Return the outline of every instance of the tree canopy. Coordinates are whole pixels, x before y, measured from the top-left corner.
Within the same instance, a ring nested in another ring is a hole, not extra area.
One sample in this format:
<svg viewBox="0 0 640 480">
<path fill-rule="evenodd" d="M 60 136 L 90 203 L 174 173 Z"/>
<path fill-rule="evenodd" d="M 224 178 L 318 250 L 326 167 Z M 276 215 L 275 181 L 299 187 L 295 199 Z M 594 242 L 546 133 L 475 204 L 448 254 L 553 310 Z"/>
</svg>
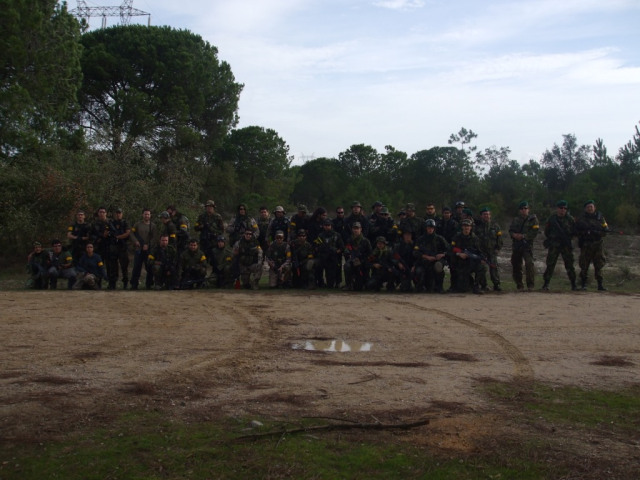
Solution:
<svg viewBox="0 0 640 480">
<path fill-rule="evenodd" d="M 199 36 L 185 30 L 176 30 L 169 27 L 150 27 L 131 25 L 98 30 L 83 35 L 82 69 L 84 76 L 80 97 L 83 124 L 93 145 L 117 155 L 137 150 L 162 162 L 177 153 L 187 152 L 194 157 L 206 158 L 207 154 L 222 143 L 226 135 L 238 122 L 237 109 L 242 85 L 236 82 L 228 64 L 217 59 L 217 49 L 206 42 Z"/>
</svg>

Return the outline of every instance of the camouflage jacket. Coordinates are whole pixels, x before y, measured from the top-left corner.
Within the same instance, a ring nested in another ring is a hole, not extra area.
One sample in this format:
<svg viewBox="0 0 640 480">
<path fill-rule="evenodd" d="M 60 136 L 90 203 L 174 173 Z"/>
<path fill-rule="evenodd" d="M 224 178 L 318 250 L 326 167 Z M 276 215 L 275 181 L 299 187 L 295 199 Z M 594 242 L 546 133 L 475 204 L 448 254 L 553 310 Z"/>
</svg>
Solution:
<svg viewBox="0 0 640 480">
<path fill-rule="evenodd" d="M 544 233 L 546 237 L 545 244 L 546 247 L 560 247 L 564 246 L 572 248 L 571 240 L 576 234 L 575 220 L 571 215 L 567 214 L 563 217 L 560 217 L 556 214 L 552 214 L 545 224 Z"/>
<path fill-rule="evenodd" d="M 475 224 L 474 229 L 474 233 L 480 238 L 481 250 L 485 255 L 493 255 L 503 247 L 503 242 L 502 231 L 500 227 L 497 223 L 487 223 L 482 221 Z"/>
</svg>

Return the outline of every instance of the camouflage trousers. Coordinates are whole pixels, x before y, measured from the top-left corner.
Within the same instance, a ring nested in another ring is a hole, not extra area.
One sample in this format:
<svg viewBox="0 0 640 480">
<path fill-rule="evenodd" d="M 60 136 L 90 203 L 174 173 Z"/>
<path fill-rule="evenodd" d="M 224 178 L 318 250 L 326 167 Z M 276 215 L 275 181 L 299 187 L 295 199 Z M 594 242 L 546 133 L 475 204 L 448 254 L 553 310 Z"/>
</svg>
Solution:
<svg viewBox="0 0 640 480">
<path fill-rule="evenodd" d="M 574 264 L 574 259 L 573 250 L 571 247 L 563 246 L 552 246 L 549 247 L 546 259 L 546 269 L 543 275 L 545 283 L 549 283 L 553 275 L 556 264 L 560 255 L 562 257 L 567 275 L 572 284 L 576 281 L 576 274 Z"/>
<path fill-rule="evenodd" d="M 258 289 L 258 285 L 262 275 L 262 261 L 254 264 L 248 265 L 239 265 L 239 276 L 241 284 L 245 288 Z"/>
<path fill-rule="evenodd" d="M 603 278 L 602 274 L 602 270 L 606 262 L 604 251 L 603 243 L 601 240 L 596 242 L 592 242 L 586 243 L 581 247 L 579 259 L 580 273 L 580 278 L 583 283 L 586 283 L 590 264 L 593 263 L 595 274 L 595 278 L 598 282 L 602 282 Z"/>
<path fill-rule="evenodd" d="M 523 262 L 525 267 L 526 281 L 527 288 L 532 289 L 534 288 L 535 280 L 535 269 L 533 255 L 532 251 L 528 249 L 516 249 L 514 248 L 512 252 L 511 261 L 513 271 L 512 275 L 518 289 L 524 288 L 523 281 Z"/>
</svg>

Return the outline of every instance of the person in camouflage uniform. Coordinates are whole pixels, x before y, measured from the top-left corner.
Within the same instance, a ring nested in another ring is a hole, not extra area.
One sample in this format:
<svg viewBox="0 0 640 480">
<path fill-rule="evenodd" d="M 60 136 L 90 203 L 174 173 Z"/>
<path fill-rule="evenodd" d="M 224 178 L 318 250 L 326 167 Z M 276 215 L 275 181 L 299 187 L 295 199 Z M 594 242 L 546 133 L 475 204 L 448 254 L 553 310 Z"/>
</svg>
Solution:
<svg viewBox="0 0 640 480">
<path fill-rule="evenodd" d="M 415 271 L 414 243 L 412 239 L 412 232 L 409 230 L 404 230 L 401 239 L 394 247 L 392 254 L 392 261 L 394 269 L 395 283 L 398 284 L 401 292 L 412 292 L 412 283 L 414 279 Z"/>
<path fill-rule="evenodd" d="M 109 266 L 108 261 L 110 238 L 110 230 L 109 221 L 107 217 L 107 211 L 105 207 L 100 206 L 95 214 L 97 215 L 91 226 L 90 233 L 90 240 L 94 246 L 95 253 L 99 255 L 106 263 L 107 270 Z"/>
<path fill-rule="evenodd" d="M 584 211 L 580 217 L 576 220 L 576 229 L 578 237 L 580 250 L 579 262 L 580 270 L 581 289 L 586 290 L 588 271 L 590 264 L 593 263 L 597 283 L 599 291 L 605 291 L 606 289 L 603 284 L 603 279 L 602 270 L 606 262 L 604 247 L 604 238 L 609 229 L 607 222 L 601 212 L 597 211 L 593 200 L 588 200 L 584 205 Z"/>
<path fill-rule="evenodd" d="M 151 289 L 153 282 L 153 274 L 150 269 L 147 261 L 148 255 L 156 242 L 158 233 L 155 224 L 151 222 L 151 210 L 147 208 L 143 208 L 142 213 L 142 220 L 134 224 L 131 230 L 132 238 L 134 245 L 134 259 L 131 277 L 131 290 L 137 290 L 143 265 L 145 266 L 146 272 L 145 284 L 147 289 Z"/>
<path fill-rule="evenodd" d="M 176 248 L 178 255 L 181 255 L 188 247 L 190 239 L 190 223 L 188 217 L 177 210 L 177 209 L 174 205 L 170 205 L 165 209 L 170 215 L 171 221 L 176 225 L 176 235 L 177 237 Z"/>
<path fill-rule="evenodd" d="M 49 281 L 48 273 L 49 265 L 49 255 L 43 248 L 40 242 L 37 241 L 33 243 L 33 251 L 28 254 L 27 261 L 27 271 L 29 275 L 29 287 L 36 289 L 47 289 Z"/>
<path fill-rule="evenodd" d="M 394 222 L 390 215 L 388 208 L 382 205 L 377 211 L 377 212 L 370 217 L 369 239 L 372 243 L 376 241 L 379 236 L 382 236 L 386 238 L 387 242 L 392 242 L 396 235 L 396 230 L 394 230 Z"/>
<path fill-rule="evenodd" d="M 61 240 L 55 239 L 51 242 L 52 248 L 48 251 L 49 261 L 48 276 L 51 289 L 57 289 L 57 278 L 62 278 L 67 279 L 67 288 L 71 289 L 76 280 L 77 273 L 73 265 L 73 259 L 71 253 L 67 251 L 63 251 Z"/>
<path fill-rule="evenodd" d="M 200 288 L 204 285 L 206 277 L 206 268 L 207 260 L 206 256 L 199 247 L 198 240 L 194 238 L 189 240 L 188 249 L 183 252 L 179 257 L 180 273 L 180 289 Z"/>
<path fill-rule="evenodd" d="M 74 223 L 68 227 L 67 233 L 67 237 L 71 242 L 71 251 L 74 261 L 77 262 L 84 253 L 86 244 L 90 239 L 91 224 L 86 223 L 86 215 L 83 210 L 79 210 L 76 214 Z"/>
<path fill-rule="evenodd" d="M 354 201 L 351 205 L 351 214 L 345 218 L 345 227 L 346 231 L 350 234 L 352 232 L 352 228 L 355 223 L 359 223 L 361 226 L 362 233 L 366 239 L 368 236 L 370 223 L 368 218 L 364 215 L 361 203 L 358 201 Z"/>
<path fill-rule="evenodd" d="M 214 200 L 208 200 L 205 204 L 205 211 L 199 215 L 193 228 L 200 234 L 200 244 L 201 248 L 207 257 L 210 258 L 213 250 L 216 246 L 216 241 L 217 237 L 224 234 L 224 222 L 222 216 L 214 210 L 216 206 Z"/>
<path fill-rule="evenodd" d="M 297 239 L 290 243 L 292 270 L 292 284 L 296 288 L 316 289 L 315 270 L 315 258 L 313 245 L 307 241 L 307 231 L 302 229 L 297 231 Z"/>
<path fill-rule="evenodd" d="M 414 247 L 416 292 L 426 291 L 428 293 L 434 292 L 439 293 L 443 293 L 444 267 L 449 249 L 449 245 L 443 237 L 435 233 L 436 229 L 436 223 L 434 219 L 430 218 L 425 221 L 425 234 L 419 237 Z"/>
<path fill-rule="evenodd" d="M 571 284 L 572 290 L 577 290 L 576 281 L 576 275 L 574 264 L 572 237 L 576 235 L 575 222 L 574 218 L 568 213 L 568 202 L 561 200 L 556 203 L 556 213 L 550 216 L 545 224 L 544 231 L 545 236 L 544 247 L 547 248 L 546 267 L 545 271 L 543 275 L 544 283 L 542 287 L 542 291 L 548 291 L 550 282 L 559 256 L 561 255 L 563 259 L 566 272 Z"/>
<path fill-rule="evenodd" d="M 113 218 L 109 223 L 109 232 L 110 236 L 109 241 L 109 253 L 107 259 L 107 270 L 109 278 L 108 289 L 115 289 L 120 269 L 122 276 L 123 289 L 127 289 L 129 280 L 128 271 L 129 263 L 128 240 L 130 236 L 131 230 L 126 220 L 123 219 L 123 210 L 120 208 L 116 208 L 113 214 Z"/>
<path fill-rule="evenodd" d="M 519 215 L 514 218 L 509 228 L 509 232 L 512 239 L 512 251 L 511 262 L 513 270 L 513 278 L 519 291 L 524 291 L 522 264 L 524 262 L 526 274 L 526 283 L 529 291 L 534 290 L 535 278 L 535 271 L 533 255 L 533 244 L 535 239 L 539 232 L 539 223 L 535 214 L 530 214 L 529 203 L 523 200 L 519 205 Z"/>
<path fill-rule="evenodd" d="M 467 218 L 461 221 L 461 232 L 455 235 L 451 243 L 453 259 L 457 273 L 455 291 L 462 293 L 467 293 L 471 287 L 474 294 L 482 294 L 481 285 L 486 283 L 486 270 L 480 254 L 480 240 L 472 231 L 473 222 Z"/>
<path fill-rule="evenodd" d="M 266 253 L 266 261 L 269 267 L 269 287 L 274 288 L 281 288 L 290 286 L 291 278 L 291 252 L 289 244 L 285 242 L 285 235 L 284 231 L 277 230 L 275 234 L 274 240 L 270 245 Z"/>
<path fill-rule="evenodd" d="M 262 250 L 266 252 L 269 244 L 269 240 L 268 236 L 269 226 L 271 222 L 270 212 L 265 206 L 261 206 L 259 210 L 259 214 L 257 219 L 258 231 L 258 240 Z"/>
<path fill-rule="evenodd" d="M 168 211 L 164 211 L 158 216 L 163 224 L 162 226 L 161 235 L 166 235 L 169 240 L 169 245 L 173 246 L 178 252 L 178 245 L 177 228 L 175 224 L 171 219 L 170 213 Z M 179 255 L 182 253 L 180 251 Z"/>
<path fill-rule="evenodd" d="M 499 270 L 498 263 L 498 254 L 503 246 L 503 242 L 502 231 L 500 227 L 497 223 L 492 222 L 491 213 L 489 207 L 485 207 L 480 210 L 480 221 L 475 224 L 474 229 L 474 233 L 480 238 L 480 248 L 481 252 L 485 258 L 489 268 L 490 278 L 493 284 L 493 291 L 501 291 Z M 486 283 L 481 287 L 487 291 Z"/>
<path fill-rule="evenodd" d="M 361 291 L 367 283 L 369 272 L 369 265 L 368 260 L 372 250 L 370 242 L 362 233 L 362 227 L 359 222 L 355 222 L 351 227 L 352 231 L 352 235 L 345 244 L 344 258 L 345 256 L 344 271 L 345 285 L 348 290 Z"/>
<path fill-rule="evenodd" d="M 288 241 L 288 236 L 290 221 L 288 217 L 286 217 L 286 212 L 282 206 L 276 206 L 273 212 L 274 217 L 271 221 L 269 225 L 268 238 L 270 243 L 275 241 L 276 233 L 279 231 L 283 233 L 284 237 L 284 242 L 287 243 Z"/>
<path fill-rule="evenodd" d="M 233 249 L 235 260 L 238 266 L 238 273 L 242 287 L 257 290 L 262 273 L 262 265 L 263 253 L 258 241 L 256 234 L 256 230 L 250 226 L 245 229 L 243 236 L 234 245 Z"/>
<path fill-rule="evenodd" d="M 300 230 L 305 230 L 305 231 L 309 228 L 309 224 L 311 217 L 308 213 L 307 206 L 303 204 L 299 204 L 297 208 L 297 213 L 290 218 L 289 225 L 288 238 L 289 242 L 295 241 L 297 237 L 297 232 Z"/>
<path fill-rule="evenodd" d="M 369 257 L 368 262 L 371 268 L 371 274 L 365 289 L 377 292 L 386 284 L 386 291 L 393 292 L 395 288 L 393 269 L 393 262 L 392 251 L 388 246 L 388 242 L 384 236 L 379 236 L 376 240 L 376 246 Z"/>
<path fill-rule="evenodd" d="M 212 255 L 209 259 L 215 279 L 215 286 L 218 288 L 232 288 L 234 283 L 233 268 L 233 249 L 227 246 L 225 237 L 223 235 L 219 235 L 216 240 L 216 247 L 212 249 Z"/>
<path fill-rule="evenodd" d="M 341 261 L 344 248 L 344 243 L 342 237 L 332 229 L 333 225 L 331 220 L 325 219 L 323 223 L 323 230 L 313 242 L 316 259 L 316 279 L 318 286 L 325 286 L 329 288 L 334 288 L 339 285 L 338 278 L 338 266 Z"/>
<path fill-rule="evenodd" d="M 232 221 L 227 225 L 226 231 L 229 237 L 229 242 L 235 249 L 235 244 L 244 237 L 246 230 L 250 229 L 257 240 L 259 229 L 257 223 L 253 217 L 249 216 L 246 204 L 242 203 L 237 206 L 237 214 Z"/>
<path fill-rule="evenodd" d="M 73 285 L 72 289 L 101 289 L 101 282 L 108 278 L 101 255 L 94 253 L 94 245 L 89 241 L 85 247 L 85 254 L 81 257 L 76 266 L 77 276 L 76 281 Z"/>
<path fill-rule="evenodd" d="M 414 242 L 424 233 L 424 220 L 416 215 L 415 204 L 409 203 L 405 206 L 406 217 L 399 220 L 397 232 L 401 236 L 403 231 L 412 231 L 412 238 Z"/>
<path fill-rule="evenodd" d="M 154 281 L 154 289 L 157 290 L 165 289 L 172 290 L 176 288 L 178 280 L 177 275 L 177 265 L 178 259 L 176 247 L 169 244 L 169 238 L 167 234 L 162 234 L 159 240 L 159 244 L 152 249 L 147 259 Z"/>
</svg>

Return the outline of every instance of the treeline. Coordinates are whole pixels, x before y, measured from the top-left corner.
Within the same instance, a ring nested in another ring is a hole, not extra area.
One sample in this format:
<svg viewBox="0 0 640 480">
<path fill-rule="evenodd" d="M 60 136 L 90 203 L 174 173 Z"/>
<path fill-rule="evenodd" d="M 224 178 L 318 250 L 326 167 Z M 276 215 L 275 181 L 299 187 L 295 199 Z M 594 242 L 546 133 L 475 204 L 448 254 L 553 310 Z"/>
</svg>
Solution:
<svg viewBox="0 0 640 480">
<path fill-rule="evenodd" d="M 446 145 L 427 148 L 409 155 L 388 145 L 383 153 L 363 143 L 350 146 L 336 158 L 319 158 L 295 166 L 287 144 L 273 129 L 256 125 L 238 129 L 238 104 L 243 85 L 236 82 L 229 64 L 218 59 L 217 49 L 189 31 L 165 27 L 123 26 L 83 33 L 83 26 L 56 0 L 9 0 L 0 12 L 0 27 L 3 32 L 0 78 L 0 244 L 5 262 L 15 257 L 21 260 L 33 241 L 62 237 L 76 210 L 122 207 L 130 222 L 137 219 L 143 206 L 159 212 L 172 203 L 194 219 L 208 198 L 215 200 L 221 213 L 231 216 L 239 202 L 246 202 L 255 214 L 259 206 L 284 205 L 290 212 L 297 203 L 334 209 L 338 205 L 381 200 L 395 213 L 407 202 L 450 204 L 461 198 L 473 207 L 490 206 L 497 218 L 511 216 L 518 202 L 525 197 L 539 213 L 562 197 L 577 207 L 587 198 L 594 198 L 608 219 L 622 226 L 637 226 L 640 189 L 640 134 L 637 125 L 629 143 L 610 156 L 600 139 L 593 146 L 581 145 L 571 134 L 524 166 L 511 159 L 509 147 L 494 147 L 478 152 L 473 144 L 477 134 L 464 128 L 450 137 Z"/>
</svg>

